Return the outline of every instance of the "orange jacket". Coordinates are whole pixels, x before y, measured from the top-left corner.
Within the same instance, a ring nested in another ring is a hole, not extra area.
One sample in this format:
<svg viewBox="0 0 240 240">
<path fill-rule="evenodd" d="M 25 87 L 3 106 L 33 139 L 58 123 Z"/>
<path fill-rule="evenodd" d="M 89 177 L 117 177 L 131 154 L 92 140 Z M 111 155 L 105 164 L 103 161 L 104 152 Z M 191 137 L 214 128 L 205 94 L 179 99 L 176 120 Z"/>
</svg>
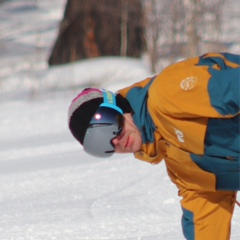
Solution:
<svg viewBox="0 0 240 240">
<path fill-rule="evenodd" d="M 225 240 L 230 239 L 230 226 L 236 198 L 236 193 L 240 188 L 240 116 L 239 112 L 240 98 L 240 56 L 227 53 L 212 53 L 179 62 L 168 67 L 155 77 L 146 79 L 119 91 L 121 95 L 128 99 L 135 113 L 132 117 L 142 134 L 143 141 L 142 150 L 134 154 L 136 158 L 154 164 L 165 160 L 169 176 L 179 189 L 179 194 L 182 198 L 181 204 L 183 212 L 182 225 L 185 238 L 189 240 L 201 240 L 205 239 L 218 240 Z"/>
</svg>

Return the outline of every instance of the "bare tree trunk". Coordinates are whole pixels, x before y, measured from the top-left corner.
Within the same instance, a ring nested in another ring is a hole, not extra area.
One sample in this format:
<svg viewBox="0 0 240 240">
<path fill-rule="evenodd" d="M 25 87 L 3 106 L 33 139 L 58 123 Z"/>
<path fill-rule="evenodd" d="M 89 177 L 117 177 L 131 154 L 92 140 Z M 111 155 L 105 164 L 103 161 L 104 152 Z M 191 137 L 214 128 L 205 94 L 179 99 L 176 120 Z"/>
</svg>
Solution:
<svg viewBox="0 0 240 240">
<path fill-rule="evenodd" d="M 146 0 L 144 9 L 145 9 L 145 17 L 146 15 L 145 23 L 146 35 L 148 52 L 150 61 L 151 69 L 151 70 L 154 74 L 156 72 L 158 56 L 158 41 L 160 37 L 160 34 L 162 22 L 161 16 L 159 13 L 158 0 Z"/>
<path fill-rule="evenodd" d="M 122 0 L 121 18 L 121 44 L 120 51 L 121 51 L 120 55 L 123 56 L 127 56 L 127 30 L 128 12 L 128 0 Z"/>
<path fill-rule="evenodd" d="M 181 1 L 177 0 L 172 0 L 172 3 L 170 9 L 169 8 L 170 13 L 169 15 L 171 19 L 168 20 L 166 24 L 169 24 L 168 31 L 170 31 L 169 36 L 170 41 L 168 45 L 170 45 L 170 49 L 171 49 L 168 57 L 171 64 L 172 63 L 176 61 L 176 56 L 178 56 L 182 54 L 182 44 L 184 41 L 184 34 L 183 34 L 185 27 L 184 11 L 184 7 Z"/>
<path fill-rule="evenodd" d="M 87 0 L 67 0 L 67 2 L 63 19 L 60 25 L 59 33 L 54 45 L 48 61 L 49 65 L 54 65 L 66 63 L 70 61 L 76 61 L 82 59 L 103 56 L 120 56 L 140 57 L 146 46 L 143 23 L 143 11 L 141 3 L 141 0 Z"/>
<path fill-rule="evenodd" d="M 187 32 L 188 46 L 186 54 L 189 57 L 196 56 L 198 53 L 199 47 L 200 37 L 198 33 L 198 28 L 199 28 L 198 24 L 199 10 L 201 6 L 200 5 L 201 3 L 197 0 L 185 0 L 184 2 L 186 9 Z"/>
</svg>

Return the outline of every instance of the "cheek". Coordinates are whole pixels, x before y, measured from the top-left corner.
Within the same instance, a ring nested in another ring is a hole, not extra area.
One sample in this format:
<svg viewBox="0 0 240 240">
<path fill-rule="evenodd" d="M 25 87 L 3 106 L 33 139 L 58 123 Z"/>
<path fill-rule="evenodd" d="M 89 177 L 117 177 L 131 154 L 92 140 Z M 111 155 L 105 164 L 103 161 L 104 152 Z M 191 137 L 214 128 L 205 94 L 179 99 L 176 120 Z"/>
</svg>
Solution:
<svg viewBox="0 0 240 240">
<path fill-rule="evenodd" d="M 126 121 L 126 124 L 124 126 L 126 131 L 130 131 L 136 133 L 139 131 L 137 127 L 136 127 L 132 121 Z"/>
<path fill-rule="evenodd" d="M 135 146 L 134 146 L 135 148 L 135 152 L 140 150 L 142 145 L 142 140 L 141 135 L 138 134 L 135 141 Z"/>
</svg>

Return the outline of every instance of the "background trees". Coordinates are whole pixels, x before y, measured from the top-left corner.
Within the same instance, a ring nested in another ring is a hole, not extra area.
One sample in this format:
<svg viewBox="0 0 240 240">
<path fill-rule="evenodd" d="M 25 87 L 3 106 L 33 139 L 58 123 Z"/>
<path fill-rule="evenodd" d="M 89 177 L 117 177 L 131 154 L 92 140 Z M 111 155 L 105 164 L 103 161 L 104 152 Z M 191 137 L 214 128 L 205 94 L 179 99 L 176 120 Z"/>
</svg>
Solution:
<svg viewBox="0 0 240 240">
<path fill-rule="evenodd" d="M 59 29 L 59 34 L 54 45 L 52 52 L 49 58 L 49 65 L 53 65 L 75 61 L 81 59 L 102 56 L 123 56 L 140 57 L 145 47 L 145 43 L 143 23 L 143 12 L 140 0 L 68 0 L 66 6 L 64 16 Z"/>
<path fill-rule="evenodd" d="M 152 72 L 155 72 L 180 58 L 191 57 L 210 51 L 224 51 L 224 46 L 221 42 L 222 13 L 223 5 L 226 0 L 118 0 L 68 0 L 66 6 L 64 16 L 59 29 L 59 34 L 49 58 L 49 65 L 59 64 L 74 61 L 81 59 L 102 56 L 123 56 L 140 57 L 145 53 L 149 58 Z"/>
<path fill-rule="evenodd" d="M 225 0 L 159 0 L 142 0 L 145 12 L 145 27 L 148 51 L 152 71 L 154 72 L 163 66 L 164 64 L 161 59 L 167 59 L 166 65 L 175 61 L 179 58 L 191 57 L 210 51 L 223 51 L 225 46 L 221 42 L 222 11 Z"/>
</svg>

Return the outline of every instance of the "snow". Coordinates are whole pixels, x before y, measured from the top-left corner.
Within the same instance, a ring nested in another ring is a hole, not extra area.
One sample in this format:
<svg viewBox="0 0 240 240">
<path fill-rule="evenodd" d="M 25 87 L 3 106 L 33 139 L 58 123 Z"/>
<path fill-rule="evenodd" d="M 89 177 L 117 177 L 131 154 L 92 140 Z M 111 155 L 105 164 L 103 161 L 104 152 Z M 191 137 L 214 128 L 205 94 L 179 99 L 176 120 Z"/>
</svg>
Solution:
<svg viewBox="0 0 240 240">
<path fill-rule="evenodd" d="M 0 13 L 0 56 L 1 60 L 0 79 L 0 232 L 0 240 L 98 240 L 102 239 L 117 240 L 123 239 L 130 240 L 182 240 L 180 199 L 177 194 L 177 190 L 167 176 L 164 163 L 155 166 L 136 160 L 130 155 L 116 155 L 110 159 L 97 159 L 87 155 L 83 152 L 82 148 L 72 137 L 67 127 L 67 110 L 70 102 L 80 89 L 88 85 L 106 87 L 114 91 L 133 82 L 143 79 L 151 74 L 145 61 L 133 59 L 109 58 L 93 59 L 59 67 L 47 68 L 46 61 L 49 50 L 57 33 L 57 27 L 63 13 L 65 1 L 61 0 L 42 1 L 18 0 L 1 4 Z M 240 239 L 240 208 L 236 206 L 232 224 L 232 240 Z"/>
</svg>

